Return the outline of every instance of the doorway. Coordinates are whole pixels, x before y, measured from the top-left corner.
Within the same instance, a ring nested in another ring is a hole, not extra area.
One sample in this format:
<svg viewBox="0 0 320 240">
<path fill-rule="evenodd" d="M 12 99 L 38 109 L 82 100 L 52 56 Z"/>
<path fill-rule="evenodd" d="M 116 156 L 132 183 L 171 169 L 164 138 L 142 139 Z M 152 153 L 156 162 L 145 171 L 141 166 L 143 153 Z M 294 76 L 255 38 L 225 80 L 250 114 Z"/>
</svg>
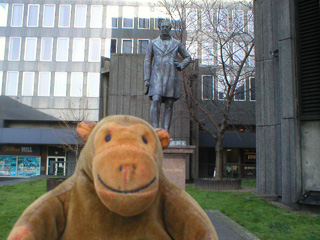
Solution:
<svg viewBox="0 0 320 240">
<path fill-rule="evenodd" d="M 45 174 L 49 175 L 64 176 L 66 175 L 66 158 L 64 157 L 48 156 L 47 159 L 47 173 Z"/>
</svg>

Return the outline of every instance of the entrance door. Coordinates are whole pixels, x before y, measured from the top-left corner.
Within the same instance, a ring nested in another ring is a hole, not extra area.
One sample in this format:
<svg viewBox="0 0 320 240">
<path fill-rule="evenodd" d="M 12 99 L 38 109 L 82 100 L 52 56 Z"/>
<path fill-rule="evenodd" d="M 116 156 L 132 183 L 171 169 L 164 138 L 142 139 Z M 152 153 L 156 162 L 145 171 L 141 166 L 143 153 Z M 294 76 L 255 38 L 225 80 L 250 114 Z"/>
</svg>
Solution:
<svg viewBox="0 0 320 240">
<path fill-rule="evenodd" d="M 65 176 L 66 174 L 66 162 L 65 164 L 66 158 L 64 157 L 48 157 L 47 160 L 47 175 L 54 175 Z"/>
</svg>

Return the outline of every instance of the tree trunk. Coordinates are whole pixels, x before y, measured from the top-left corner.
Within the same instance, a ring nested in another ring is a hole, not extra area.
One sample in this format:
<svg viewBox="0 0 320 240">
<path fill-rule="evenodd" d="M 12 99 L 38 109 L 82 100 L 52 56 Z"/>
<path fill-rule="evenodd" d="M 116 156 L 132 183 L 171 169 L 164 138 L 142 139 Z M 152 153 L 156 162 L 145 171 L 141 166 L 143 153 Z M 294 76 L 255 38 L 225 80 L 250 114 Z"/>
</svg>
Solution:
<svg viewBox="0 0 320 240">
<path fill-rule="evenodd" d="M 218 137 L 215 148 L 216 154 L 216 179 L 220 180 L 222 179 L 223 165 L 223 147 L 222 143 L 224 138 Z"/>
</svg>

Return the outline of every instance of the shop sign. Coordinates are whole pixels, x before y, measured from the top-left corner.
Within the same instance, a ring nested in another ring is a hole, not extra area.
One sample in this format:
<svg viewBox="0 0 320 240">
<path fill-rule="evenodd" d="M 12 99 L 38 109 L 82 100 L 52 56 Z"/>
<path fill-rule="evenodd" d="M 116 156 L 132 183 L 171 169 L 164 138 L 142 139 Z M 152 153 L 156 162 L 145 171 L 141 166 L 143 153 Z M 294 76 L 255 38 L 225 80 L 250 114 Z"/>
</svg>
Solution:
<svg viewBox="0 0 320 240">
<path fill-rule="evenodd" d="M 28 146 L 10 145 L 3 145 L 1 146 L 0 147 L 0 154 L 5 155 L 40 155 L 40 147 L 38 146 Z"/>
</svg>

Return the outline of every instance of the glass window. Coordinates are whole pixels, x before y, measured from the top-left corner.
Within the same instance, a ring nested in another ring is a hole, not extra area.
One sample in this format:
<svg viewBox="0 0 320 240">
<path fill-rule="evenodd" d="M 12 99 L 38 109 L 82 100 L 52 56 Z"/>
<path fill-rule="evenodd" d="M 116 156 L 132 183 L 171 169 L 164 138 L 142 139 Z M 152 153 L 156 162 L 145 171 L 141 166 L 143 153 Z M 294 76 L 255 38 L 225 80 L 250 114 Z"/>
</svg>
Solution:
<svg viewBox="0 0 320 240">
<path fill-rule="evenodd" d="M 118 28 L 118 10 L 119 12 L 118 6 L 107 6 L 107 24 L 106 22 L 107 28 Z"/>
<path fill-rule="evenodd" d="M 251 10 L 247 12 L 248 30 L 249 33 L 254 33 L 254 19 L 253 10 L 252 12 Z"/>
<path fill-rule="evenodd" d="M 39 13 L 39 5 L 31 4 L 29 4 L 28 7 L 28 11 L 27 26 L 30 27 L 38 27 Z"/>
<path fill-rule="evenodd" d="M 228 32 L 229 19 L 228 18 L 228 10 L 224 9 L 218 9 L 217 12 L 217 22 L 218 26 L 217 30 L 220 32 Z"/>
<path fill-rule="evenodd" d="M 24 60 L 27 61 L 35 61 L 36 59 L 37 42 L 37 38 L 26 38 L 25 43 L 25 51 Z"/>
<path fill-rule="evenodd" d="M 201 82 L 201 96 L 202 100 L 213 100 L 214 98 L 214 89 L 213 80 L 213 76 L 209 75 L 202 75 Z"/>
<path fill-rule="evenodd" d="M 56 61 L 68 61 L 69 43 L 69 38 L 58 38 L 57 41 L 57 46 Z"/>
<path fill-rule="evenodd" d="M 192 57 L 192 59 L 197 59 L 198 57 L 198 44 L 197 42 L 193 42 L 187 41 L 186 44 L 187 51 L 189 52 Z"/>
<path fill-rule="evenodd" d="M 139 6 L 138 9 L 138 28 L 141 29 L 149 29 L 150 27 L 150 7 Z"/>
<path fill-rule="evenodd" d="M 10 40 L 9 53 L 9 57 L 8 59 L 12 61 L 19 61 L 20 59 L 21 42 L 21 38 L 17 37 L 11 37 Z"/>
<path fill-rule="evenodd" d="M 100 85 L 100 73 L 88 73 L 87 78 L 87 97 L 99 97 Z"/>
<path fill-rule="evenodd" d="M 22 89 L 22 96 L 33 96 L 34 92 L 34 79 L 35 73 L 33 72 L 23 72 Z"/>
<path fill-rule="evenodd" d="M 3 77 L 3 73 L 4 72 L 0 71 L 0 95 L 2 95 L 2 89 Z"/>
<path fill-rule="evenodd" d="M 55 5 L 49 5 L 45 4 L 44 6 L 43 21 L 43 27 L 54 27 L 55 19 Z"/>
<path fill-rule="evenodd" d="M 7 71 L 7 75 L 6 90 L 5 95 L 10 96 L 17 96 L 18 90 L 18 84 L 19 72 L 17 72 L 9 71 L 8 73 Z"/>
<path fill-rule="evenodd" d="M 145 54 L 149 43 L 149 40 L 147 40 L 139 39 L 138 42 L 138 54 Z"/>
<path fill-rule="evenodd" d="M 50 96 L 50 91 L 51 73 L 49 72 L 39 72 L 38 92 L 38 96 Z"/>
<path fill-rule="evenodd" d="M 249 78 L 249 82 L 250 92 L 249 90 L 250 96 L 250 101 L 254 101 L 256 100 L 255 91 L 255 77 L 251 77 Z"/>
<path fill-rule="evenodd" d="M 192 8 L 188 8 L 186 12 L 187 16 L 186 17 L 186 29 L 189 30 L 193 31 L 197 29 L 198 27 L 198 16 L 197 9 Z"/>
<path fill-rule="evenodd" d="M 59 20 L 59 27 L 70 27 L 70 21 L 71 9 L 71 5 L 60 5 Z"/>
<path fill-rule="evenodd" d="M 79 28 L 84 28 L 86 27 L 87 13 L 87 6 L 85 5 L 76 5 L 75 8 L 75 16 L 74 27 Z"/>
<path fill-rule="evenodd" d="M 213 65 L 213 44 L 211 43 L 204 43 L 202 44 L 201 55 L 202 53 L 201 58 L 201 63 L 204 65 Z"/>
<path fill-rule="evenodd" d="M 201 27 L 204 32 L 211 32 L 214 25 L 213 24 L 213 18 L 214 14 L 212 9 L 204 9 L 206 10 L 202 10 L 201 15 Z"/>
<path fill-rule="evenodd" d="M 122 42 L 122 53 L 126 54 L 130 54 L 133 53 L 132 42 L 132 40 L 128 39 L 123 39 Z"/>
<path fill-rule="evenodd" d="M 245 56 L 245 46 L 244 42 L 234 42 L 233 45 L 233 59 L 234 63 L 237 63 L 235 64 L 240 65 L 243 60 L 244 60 Z"/>
<path fill-rule="evenodd" d="M 0 37 L 0 61 L 4 60 L 5 52 L 6 46 L 5 48 L 6 42 L 6 38 L 4 37 Z"/>
<path fill-rule="evenodd" d="M 55 72 L 54 81 L 54 96 L 66 96 L 67 86 L 67 72 Z"/>
<path fill-rule="evenodd" d="M 218 42 L 217 47 L 217 60 L 216 58 L 217 65 L 222 65 L 224 63 L 226 65 L 228 65 L 230 60 L 230 55 L 231 55 L 228 43 L 223 44 L 219 44 Z M 221 54 L 221 47 L 222 49 L 222 57 Z"/>
<path fill-rule="evenodd" d="M 239 80 L 236 86 L 234 94 L 234 99 L 240 101 L 245 101 L 246 97 L 245 99 L 245 91 L 246 91 L 245 87 L 245 83 L 246 83 L 245 79 L 239 79 Z"/>
<path fill-rule="evenodd" d="M 241 31 L 240 32 L 244 31 L 244 11 L 240 10 L 233 10 L 233 30 L 237 32 Z"/>
<path fill-rule="evenodd" d="M 103 14 L 102 16 L 103 10 L 103 6 L 101 5 L 93 5 L 91 6 L 91 10 L 90 27 L 93 28 L 102 28 L 102 22 Z"/>
<path fill-rule="evenodd" d="M 75 38 L 73 39 L 72 56 L 72 61 L 84 62 L 85 52 L 85 38 Z"/>
<path fill-rule="evenodd" d="M 124 6 L 123 9 L 123 15 L 122 13 L 123 21 L 123 28 L 133 28 L 134 26 L 134 7 L 130 6 Z"/>
<path fill-rule="evenodd" d="M 89 41 L 89 52 L 88 61 L 91 62 L 100 62 L 101 60 L 101 39 L 99 38 L 90 38 Z"/>
<path fill-rule="evenodd" d="M 71 78 L 70 95 L 72 97 L 82 97 L 83 85 L 83 73 L 81 72 L 72 72 L 71 74 Z"/>
<path fill-rule="evenodd" d="M 255 51 L 254 47 L 253 47 L 248 57 L 248 66 L 251 67 L 255 67 Z"/>
<path fill-rule="evenodd" d="M 4 3 L 0 3 L 0 16 L 3 16 L 0 19 L 0 27 L 4 27 L 7 26 L 8 10 L 8 4 Z"/>
<path fill-rule="evenodd" d="M 112 53 L 117 53 L 117 39 L 106 39 L 105 55 L 108 58 L 110 58 Z"/>
<path fill-rule="evenodd" d="M 40 59 L 42 61 L 52 61 L 52 54 L 53 42 L 53 38 L 42 38 L 41 48 L 41 52 Z"/>
<path fill-rule="evenodd" d="M 218 75 L 217 78 L 217 82 L 218 98 L 220 100 L 225 100 L 226 97 L 227 87 L 226 81 L 224 75 Z"/>
<path fill-rule="evenodd" d="M 11 26 L 14 27 L 22 27 L 23 25 L 23 11 L 24 7 L 23 4 L 13 4 L 12 7 L 12 17 Z"/>
</svg>

